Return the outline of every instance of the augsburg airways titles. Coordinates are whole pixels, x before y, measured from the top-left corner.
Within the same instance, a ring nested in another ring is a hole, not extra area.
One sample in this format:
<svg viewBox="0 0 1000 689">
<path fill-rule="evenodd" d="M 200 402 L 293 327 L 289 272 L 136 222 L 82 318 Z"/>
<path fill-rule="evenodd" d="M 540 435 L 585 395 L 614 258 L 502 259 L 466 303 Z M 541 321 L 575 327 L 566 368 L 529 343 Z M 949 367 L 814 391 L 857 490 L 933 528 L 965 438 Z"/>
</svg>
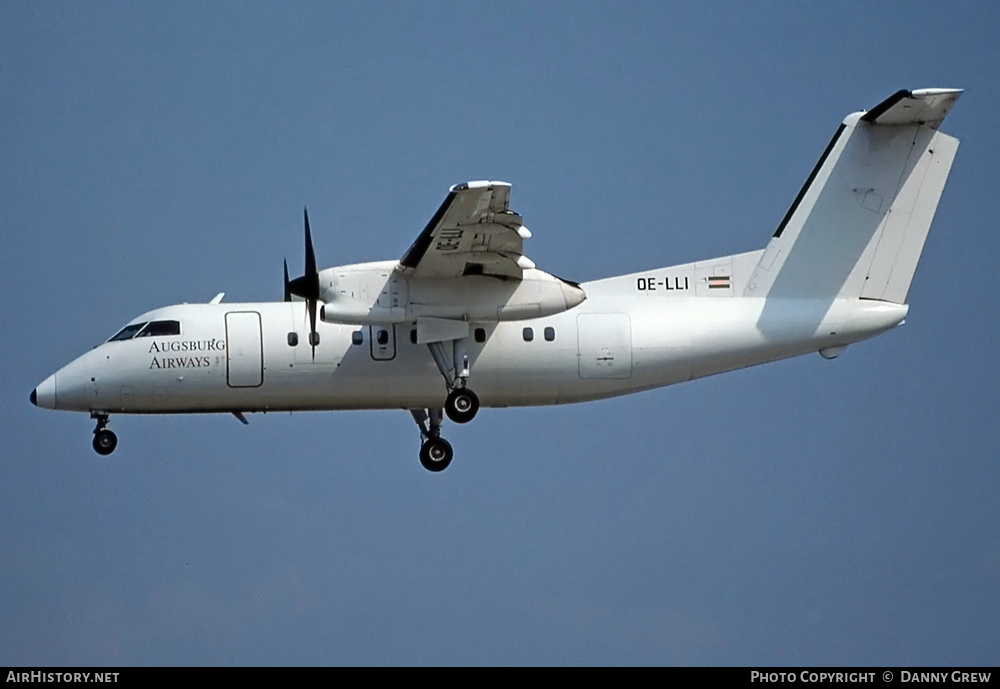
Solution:
<svg viewBox="0 0 1000 689">
<path fill-rule="evenodd" d="M 167 342 L 151 342 L 149 353 L 158 355 L 166 353 L 187 352 L 222 352 L 226 350 L 226 344 L 224 340 L 216 339 L 208 340 L 191 340 Z M 201 368 L 212 366 L 212 356 L 174 356 L 166 357 L 153 355 L 149 369 Z"/>
</svg>

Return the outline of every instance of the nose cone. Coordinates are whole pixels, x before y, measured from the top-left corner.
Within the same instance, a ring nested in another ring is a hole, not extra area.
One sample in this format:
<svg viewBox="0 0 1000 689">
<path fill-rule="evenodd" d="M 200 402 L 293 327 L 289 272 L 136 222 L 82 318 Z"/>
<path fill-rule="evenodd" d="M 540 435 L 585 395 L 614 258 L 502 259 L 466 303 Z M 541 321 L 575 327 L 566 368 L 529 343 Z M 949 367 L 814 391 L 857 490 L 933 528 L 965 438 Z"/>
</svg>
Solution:
<svg viewBox="0 0 1000 689">
<path fill-rule="evenodd" d="M 33 390 L 30 396 L 30 401 L 37 406 L 43 408 L 52 409 L 56 409 L 56 376 L 53 374 L 47 378 Z"/>
<path fill-rule="evenodd" d="M 582 303 L 587 297 L 585 292 L 578 284 L 569 282 L 561 279 L 561 288 L 566 304 L 567 310 L 572 308 Z"/>
</svg>

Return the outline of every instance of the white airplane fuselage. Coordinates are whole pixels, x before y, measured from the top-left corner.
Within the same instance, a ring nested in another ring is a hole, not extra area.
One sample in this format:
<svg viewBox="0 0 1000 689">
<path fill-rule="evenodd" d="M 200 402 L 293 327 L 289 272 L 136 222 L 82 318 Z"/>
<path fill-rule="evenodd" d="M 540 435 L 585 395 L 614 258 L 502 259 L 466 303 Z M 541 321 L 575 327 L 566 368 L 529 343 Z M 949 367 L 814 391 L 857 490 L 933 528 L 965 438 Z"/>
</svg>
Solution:
<svg viewBox="0 0 1000 689">
<path fill-rule="evenodd" d="M 318 269 L 308 218 L 304 212 L 305 271 L 290 281 L 286 268 L 282 303 L 212 303 L 163 307 L 139 317 L 112 338 L 51 375 L 32 392 L 29 400 L 43 408 L 89 412 L 96 421 L 94 449 L 103 456 L 114 451 L 118 438 L 107 427 L 110 414 L 232 413 L 245 422 L 245 412 L 359 409 L 406 409 L 421 431 L 420 463 L 431 472 L 448 467 L 454 451 L 440 433 L 444 416 L 458 424 L 471 422 L 481 407 L 534 406 L 582 402 L 636 392 L 812 352 L 834 359 L 847 346 L 898 326 L 908 314 L 907 293 L 960 142 L 938 128 L 962 92 L 958 89 L 899 90 L 869 111 L 850 113 L 841 123 L 766 246 L 760 250 L 578 284 L 539 270 L 522 250 L 531 233 L 509 206 L 510 183 L 479 180 L 456 185 L 401 259 Z"/>
<path fill-rule="evenodd" d="M 107 342 L 77 358 L 37 387 L 37 405 L 51 409 L 113 413 L 247 412 L 362 409 L 440 408 L 448 390 L 426 346 L 412 342 L 413 325 L 356 326 L 318 323 L 319 341 L 314 358 L 307 341 L 309 331 L 303 302 L 179 304 L 150 311 L 134 321 L 175 320 L 181 323 L 181 334 Z M 522 321 L 470 324 L 484 338 L 469 337 L 468 352 L 476 390 L 484 407 L 551 405 L 611 397 L 821 350 L 834 357 L 844 345 L 877 335 L 901 323 L 908 306 L 862 299 L 784 300 L 685 295 L 685 290 L 643 290 L 630 295 L 619 293 L 622 285 L 648 279 L 639 274 L 581 285 L 590 297 L 583 304 L 557 315 Z"/>
</svg>

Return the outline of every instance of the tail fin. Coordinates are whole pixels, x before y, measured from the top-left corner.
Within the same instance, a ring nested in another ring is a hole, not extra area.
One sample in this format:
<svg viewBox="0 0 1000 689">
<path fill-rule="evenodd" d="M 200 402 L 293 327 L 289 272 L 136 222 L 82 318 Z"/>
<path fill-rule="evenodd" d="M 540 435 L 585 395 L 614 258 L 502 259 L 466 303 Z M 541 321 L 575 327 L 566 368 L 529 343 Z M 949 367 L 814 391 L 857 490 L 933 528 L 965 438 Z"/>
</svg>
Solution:
<svg viewBox="0 0 1000 689">
<path fill-rule="evenodd" d="M 846 117 L 788 211 L 760 259 L 744 291 L 745 296 L 812 299 L 865 298 L 904 303 L 920 254 L 958 147 L 958 140 L 937 130 L 942 120 L 963 91 L 952 89 L 927 89 L 911 91 L 900 91 L 867 112 Z"/>
</svg>

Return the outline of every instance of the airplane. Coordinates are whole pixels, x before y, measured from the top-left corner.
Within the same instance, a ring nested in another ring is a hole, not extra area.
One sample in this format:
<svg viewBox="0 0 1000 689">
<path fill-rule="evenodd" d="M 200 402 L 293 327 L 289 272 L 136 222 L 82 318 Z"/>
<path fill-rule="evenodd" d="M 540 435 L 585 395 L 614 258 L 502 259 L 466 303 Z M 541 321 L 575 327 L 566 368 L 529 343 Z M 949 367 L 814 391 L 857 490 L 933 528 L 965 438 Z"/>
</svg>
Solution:
<svg viewBox="0 0 1000 689">
<path fill-rule="evenodd" d="M 283 302 L 225 304 L 222 293 L 206 304 L 182 304 L 155 309 L 132 320 L 108 340 L 50 375 L 30 393 L 30 402 L 42 408 L 89 413 L 96 423 L 92 447 L 103 456 L 115 451 L 118 440 L 108 426 L 110 414 L 228 413 L 245 423 L 247 412 L 408 409 L 421 432 L 420 463 L 434 473 L 449 467 L 454 453 L 441 431 L 444 416 L 458 424 L 470 423 L 481 408 L 577 403 L 628 394 L 813 352 L 832 360 L 850 345 L 902 325 L 908 312 L 906 296 L 959 142 L 938 129 L 962 89 L 899 90 L 870 110 L 849 114 L 842 122 L 764 249 L 577 284 L 544 272 L 523 254 L 523 244 L 532 234 L 509 205 L 510 183 L 480 180 L 452 186 L 441 206 L 400 259 L 318 269 L 307 211 L 304 215 L 305 271 L 291 281 L 285 263 Z"/>
</svg>

